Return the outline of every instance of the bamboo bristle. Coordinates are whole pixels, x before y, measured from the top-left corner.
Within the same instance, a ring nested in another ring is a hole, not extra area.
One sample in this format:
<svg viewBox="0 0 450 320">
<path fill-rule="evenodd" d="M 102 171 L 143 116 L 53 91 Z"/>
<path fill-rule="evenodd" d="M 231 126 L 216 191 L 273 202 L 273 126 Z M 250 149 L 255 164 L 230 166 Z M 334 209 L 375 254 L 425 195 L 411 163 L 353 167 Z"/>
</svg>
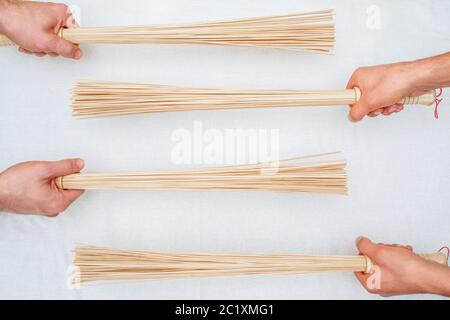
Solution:
<svg viewBox="0 0 450 320">
<path fill-rule="evenodd" d="M 63 35 L 65 39 L 80 44 L 192 44 L 228 46 L 242 46 L 263 47 L 299 51 L 307 51 L 317 53 L 332 53 L 334 47 L 335 35 L 333 17 L 333 9 L 315 12 L 264 17 L 217 21 L 202 23 L 176 24 L 166 25 L 150 25 L 119 27 L 106 27 L 65 29 Z"/>
<path fill-rule="evenodd" d="M 301 157 L 281 161 L 273 169 L 270 163 L 261 163 L 249 165 L 220 167 L 214 168 L 142 173 L 104 173 L 76 174 L 65 176 L 58 180 L 58 185 L 64 189 L 99 189 L 132 190 L 217 190 L 240 191 L 279 192 L 300 192 L 330 194 L 347 194 L 347 175 L 345 170 L 346 162 L 342 160 L 330 161 L 307 161 L 308 158 L 316 158 L 329 154 L 321 154 L 305 157 Z"/>
<path fill-rule="evenodd" d="M 72 279 L 75 283 L 83 283 L 95 281 L 170 278 L 217 277 L 264 275 L 288 275 L 333 272 L 368 272 L 369 260 L 363 256 L 321 256 L 290 254 L 216 254 L 194 253 L 175 253 L 117 250 L 109 248 L 90 246 L 76 246 L 75 251 L 74 267 L 75 273 Z"/>
<path fill-rule="evenodd" d="M 80 81 L 74 88 L 72 100 L 72 113 L 74 117 L 85 118 L 104 117 L 148 113 L 202 110 L 213 110 L 251 108 L 262 108 L 337 105 L 348 105 L 357 102 L 354 90 L 240 90 L 184 87 L 150 84 L 140 84 L 99 81 Z"/>
</svg>

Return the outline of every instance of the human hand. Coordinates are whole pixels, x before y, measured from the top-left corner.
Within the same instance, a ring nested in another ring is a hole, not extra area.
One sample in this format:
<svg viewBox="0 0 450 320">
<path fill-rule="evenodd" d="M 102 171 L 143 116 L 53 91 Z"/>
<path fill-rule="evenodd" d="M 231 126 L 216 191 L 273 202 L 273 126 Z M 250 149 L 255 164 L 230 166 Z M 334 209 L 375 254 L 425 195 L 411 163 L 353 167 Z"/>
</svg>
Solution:
<svg viewBox="0 0 450 320">
<path fill-rule="evenodd" d="M 84 192 L 80 190 L 60 190 L 57 186 L 55 181 L 58 177 L 79 172 L 84 166 L 83 160 L 79 159 L 71 159 L 53 162 L 45 162 L 41 161 L 27 162 L 15 165 L 0 174 L 0 211 L 9 211 L 19 213 L 45 215 L 43 216 L 55 217 L 64 210 Z"/>
<path fill-rule="evenodd" d="M 68 7 L 64 4 L 10 0 L 0 0 L 0 32 L 19 45 L 19 51 L 23 53 L 33 54 L 39 57 L 45 56 L 47 54 L 54 57 L 60 56 L 79 60 L 82 56 L 82 51 L 78 46 L 58 36 L 59 30 L 64 27 L 71 28 L 78 27 Z"/>
<path fill-rule="evenodd" d="M 375 288 L 369 285 L 372 275 L 373 274 L 355 273 L 357 278 L 365 289 L 370 293 L 379 294 L 383 296 L 403 295 L 407 294 L 426 293 L 432 293 L 444 295 L 450 295 L 450 268 L 432 261 L 427 260 L 413 253 L 413 249 L 411 246 L 376 244 L 364 237 L 360 237 L 356 240 L 356 244 L 360 253 L 368 256 L 379 269 L 376 276 L 380 277 L 378 282 L 379 286 Z"/>
<path fill-rule="evenodd" d="M 350 108 L 349 119 L 354 122 L 359 121 L 367 115 L 371 117 L 375 117 L 381 114 L 387 115 L 404 110 L 404 105 L 396 103 L 403 98 L 409 96 L 418 96 L 426 93 L 430 88 L 419 85 L 420 76 L 422 68 L 418 62 L 405 62 L 401 63 L 358 68 L 353 74 L 347 85 L 347 89 L 351 89 L 355 87 L 359 87 L 362 94 L 360 100 Z"/>
</svg>

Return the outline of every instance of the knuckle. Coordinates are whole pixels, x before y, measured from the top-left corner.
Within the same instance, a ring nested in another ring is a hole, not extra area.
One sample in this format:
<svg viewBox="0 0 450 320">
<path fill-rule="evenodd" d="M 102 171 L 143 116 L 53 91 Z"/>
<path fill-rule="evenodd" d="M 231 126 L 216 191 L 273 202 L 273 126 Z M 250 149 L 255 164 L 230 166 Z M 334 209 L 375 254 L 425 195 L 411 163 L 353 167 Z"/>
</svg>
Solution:
<svg viewBox="0 0 450 320">
<path fill-rule="evenodd" d="M 37 165 L 36 169 L 39 171 L 42 176 L 51 176 L 52 172 L 51 166 L 47 164 L 42 163 Z"/>
<path fill-rule="evenodd" d="M 373 254 L 375 261 L 381 261 L 385 260 L 387 253 L 388 255 L 388 251 L 387 249 L 382 247 L 379 247 L 374 250 L 374 254 Z"/>
<path fill-rule="evenodd" d="M 57 3 L 56 2 L 55 7 L 62 12 L 64 12 L 64 13 L 68 11 L 68 6 L 66 4 L 62 3 Z"/>
<path fill-rule="evenodd" d="M 363 67 L 360 67 L 356 69 L 352 75 L 352 79 L 355 83 L 356 81 L 361 87 L 361 82 L 362 82 L 364 78 L 363 75 L 365 71 Z"/>
<path fill-rule="evenodd" d="M 26 161 L 28 162 L 24 162 L 17 164 L 20 165 L 28 165 L 38 167 L 42 165 L 42 162 L 38 161 Z"/>
<path fill-rule="evenodd" d="M 354 74 L 359 76 L 360 74 L 361 76 L 362 72 L 363 74 L 366 68 L 364 67 L 359 67 L 355 70 Z"/>
</svg>

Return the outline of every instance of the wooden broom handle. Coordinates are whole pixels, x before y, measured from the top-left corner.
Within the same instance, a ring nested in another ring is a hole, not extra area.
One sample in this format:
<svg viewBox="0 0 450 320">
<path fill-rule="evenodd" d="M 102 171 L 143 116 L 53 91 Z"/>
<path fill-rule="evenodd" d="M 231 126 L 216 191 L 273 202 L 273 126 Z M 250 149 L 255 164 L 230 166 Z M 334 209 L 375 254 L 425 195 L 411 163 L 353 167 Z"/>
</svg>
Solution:
<svg viewBox="0 0 450 320">
<path fill-rule="evenodd" d="M 423 254 L 419 254 L 417 255 L 429 261 L 432 261 L 445 266 L 448 266 L 448 256 L 445 254 L 441 252 L 435 252 L 437 253 Z M 374 264 L 370 258 L 366 256 L 362 256 L 365 258 L 366 262 L 366 268 L 365 273 L 372 273 Z"/>
<path fill-rule="evenodd" d="M 405 97 L 403 98 L 397 102 L 398 104 L 407 105 L 422 105 L 429 106 L 433 105 L 436 101 L 436 90 L 432 90 L 422 95 L 414 97 Z M 355 103 L 360 100 L 361 96 L 361 91 L 358 87 L 354 87 L 353 89 L 355 94 Z"/>
<path fill-rule="evenodd" d="M 16 45 L 15 43 L 10 40 L 10 39 L 5 36 L 0 34 L 0 46 L 11 46 Z"/>
<path fill-rule="evenodd" d="M 63 176 L 56 178 L 55 182 L 56 182 L 57 187 L 62 190 L 66 190 L 64 188 L 63 182 L 64 176 Z"/>
</svg>

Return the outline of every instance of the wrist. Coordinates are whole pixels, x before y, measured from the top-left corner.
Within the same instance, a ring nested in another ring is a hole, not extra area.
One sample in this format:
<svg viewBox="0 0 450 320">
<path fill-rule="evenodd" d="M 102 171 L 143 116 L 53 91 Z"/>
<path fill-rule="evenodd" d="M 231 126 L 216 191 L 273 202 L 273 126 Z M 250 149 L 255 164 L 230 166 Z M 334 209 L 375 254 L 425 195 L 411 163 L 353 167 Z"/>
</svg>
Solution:
<svg viewBox="0 0 450 320">
<path fill-rule="evenodd" d="M 431 77 L 431 71 L 427 63 L 427 60 L 418 60 L 416 61 L 408 62 L 409 68 L 411 71 L 410 75 L 411 79 L 411 85 L 414 91 L 426 91 L 430 90 L 434 88 L 432 84 Z"/>
<path fill-rule="evenodd" d="M 401 62 L 393 64 L 389 74 L 393 77 L 392 78 L 397 80 L 398 89 L 402 90 L 404 95 L 410 95 L 412 91 L 418 90 L 423 82 L 423 77 L 421 69 L 421 66 L 416 64 L 418 62 Z"/>
</svg>

